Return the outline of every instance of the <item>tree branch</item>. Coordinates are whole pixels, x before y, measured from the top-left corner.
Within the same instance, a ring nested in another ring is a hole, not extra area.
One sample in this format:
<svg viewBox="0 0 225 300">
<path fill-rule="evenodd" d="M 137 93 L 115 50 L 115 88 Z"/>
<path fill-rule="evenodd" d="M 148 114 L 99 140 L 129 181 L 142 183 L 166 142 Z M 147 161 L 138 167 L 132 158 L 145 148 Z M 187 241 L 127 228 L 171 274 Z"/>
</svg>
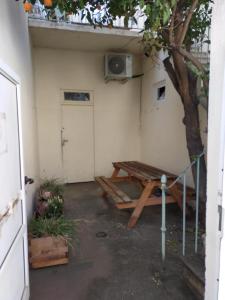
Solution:
<svg viewBox="0 0 225 300">
<path fill-rule="evenodd" d="M 173 66 L 170 61 L 170 57 L 169 56 L 163 60 L 164 68 L 165 66 L 166 71 L 168 74 L 174 86 L 178 93 L 180 93 L 179 83 L 178 82 L 175 71 L 173 67 Z"/>
<path fill-rule="evenodd" d="M 177 3 L 174 7 L 171 18 L 171 20 L 169 28 L 169 42 L 170 44 L 174 44 L 174 34 L 173 36 L 174 32 L 173 32 L 174 30 L 175 16 L 177 5 Z"/>
<path fill-rule="evenodd" d="M 182 47 L 178 47 L 176 48 L 179 53 L 185 58 L 191 62 L 192 62 L 193 65 L 200 71 L 204 74 L 206 74 L 206 70 L 202 64 L 200 62 L 192 53 L 187 51 L 183 48 Z M 203 83 L 206 90 L 208 90 L 209 87 L 208 80 L 203 78 Z"/>
<path fill-rule="evenodd" d="M 185 58 L 191 62 L 192 62 L 195 67 L 200 71 L 204 73 L 206 72 L 206 71 L 204 67 L 196 57 L 190 52 L 189 52 L 182 47 L 176 47 L 177 51 Z"/>
<path fill-rule="evenodd" d="M 181 36 L 179 40 L 179 44 L 182 45 L 183 42 L 187 33 L 191 19 L 192 19 L 192 16 L 197 6 L 198 2 L 198 0 L 194 0 L 190 8 L 187 16 L 183 25 L 183 30 L 182 28 Z"/>
</svg>

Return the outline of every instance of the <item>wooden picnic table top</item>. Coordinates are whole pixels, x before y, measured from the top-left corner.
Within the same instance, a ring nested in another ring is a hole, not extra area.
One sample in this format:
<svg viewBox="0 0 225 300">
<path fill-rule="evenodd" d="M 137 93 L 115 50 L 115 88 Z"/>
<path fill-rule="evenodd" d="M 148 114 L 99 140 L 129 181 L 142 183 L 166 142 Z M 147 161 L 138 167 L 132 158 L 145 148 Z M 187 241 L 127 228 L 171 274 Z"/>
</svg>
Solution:
<svg viewBox="0 0 225 300">
<path fill-rule="evenodd" d="M 136 161 L 124 161 L 122 162 L 113 162 L 113 164 L 114 168 L 121 169 L 127 172 L 129 175 L 134 177 L 142 181 L 160 180 L 162 175 L 164 174 L 166 175 L 168 179 L 173 179 L 177 176 L 173 174 L 155 167 L 151 166 L 147 164 Z"/>
<path fill-rule="evenodd" d="M 142 212 L 145 206 L 156 205 L 162 205 L 162 198 L 154 195 L 154 189 L 161 186 L 161 177 L 164 173 L 170 181 L 174 180 L 177 176 L 164 170 L 151 166 L 147 164 L 136 161 L 122 161 L 120 162 L 113 162 L 114 169 L 111 177 L 107 178 L 103 176 L 95 178 L 102 188 L 104 192 L 103 193 L 103 197 L 111 196 L 115 203 L 118 209 L 134 208 L 133 212 L 128 223 L 128 228 L 132 228 L 136 223 Z M 132 199 L 114 183 L 118 182 L 127 181 L 131 181 L 136 178 L 141 184 L 142 188 L 141 195 L 136 199 Z M 182 209 L 182 193 L 179 188 L 179 184 L 177 181 L 176 184 L 170 187 L 170 191 L 166 198 L 166 203 L 177 203 Z M 126 172 L 128 176 L 119 175 L 120 169 Z M 194 194 L 193 193 L 193 189 L 190 189 L 190 195 Z M 189 190 L 186 191 L 189 193 Z"/>
</svg>

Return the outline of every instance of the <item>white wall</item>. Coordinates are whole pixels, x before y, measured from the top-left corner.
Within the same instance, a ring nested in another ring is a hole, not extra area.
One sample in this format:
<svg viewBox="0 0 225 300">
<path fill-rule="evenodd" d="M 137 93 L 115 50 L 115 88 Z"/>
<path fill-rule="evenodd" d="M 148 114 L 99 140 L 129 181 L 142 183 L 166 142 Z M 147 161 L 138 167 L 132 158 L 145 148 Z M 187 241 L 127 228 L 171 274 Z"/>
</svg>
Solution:
<svg viewBox="0 0 225 300">
<path fill-rule="evenodd" d="M 143 58 L 143 71 L 144 75 L 142 81 L 142 95 L 141 114 L 142 118 L 141 131 L 141 159 L 145 162 L 173 173 L 178 174 L 189 164 L 189 158 L 186 144 L 185 129 L 184 125 L 182 121 L 184 115 L 183 108 L 180 98 L 173 86 L 160 60 L 156 63 L 147 58 Z M 165 100 L 159 101 L 157 99 L 157 83 L 163 81 L 164 79 L 166 83 L 166 93 Z M 200 120 L 202 137 L 205 142 L 208 135 L 205 133 L 206 125 L 206 114 L 204 110 L 200 109 L 201 115 Z M 192 184 L 192 177 L 189 172 L 188 180 L 188 184 Z"/>
<path fill-rule="evenodd" d="M 206 248 L 206 287 L 205 300 L 216 300 L 218 295 L 219 275 L 219 251 L 220 245 L 219 222 L 218 205 L 222 203 L 222 198 L 225 202 L 224 193 L 221 197 L 222 190 L 223 168 L 223 158 L 225 142 L 225 119 L 222 120 L 222 110 L 223 112 L 223 118 L 225 118 L 225 111 L 223 111 L 225 96 L 225 40 L 225 25 L 224 21 L 225 11 L 225 4 L 224 0 L 218 0 L 214 3 L 211 36 L 211 47 L 210 70 L 209 107 L 209 122 L 208 128 L 209 132 L 208 141 L 208 177 L 207 200 Z M 223 265 L 223 274 L 221 274 L 221 295 L 220 300 L 223 300 L 222 294 L 224 294 L 224 280 L 225 274 Z M 224 256 L 224 252 L 220 254 Z"/>
<path fill-rule="evenodd" d="M 139 132 L 140 126 L 140 78 L 134 79 L 124 84 L 116 82 L 110 82 L 106 84 L 104 80 L 104 53 L 92 52 L 81 52 L 53 49 L 35 48 L 34 55 L 35 82 L 38 123 L 39 150 L 40 158 L 40 175 L 42 178 L 49 177 L 63 178 L 61 146 L 60 132 L 61 128 L 61 120 L 60 89 L 94 90 L 94 127 L 95 149 L 95 175 L 110 175 L 112 171 L 112 161 L 129 160 L 140 160 L 140 136 Z M 135 61 L 135 71 L 138 72 L 140 65 L 137 59 Z"/>
<path fill-rule="evenodd" d="M 1 36 L 0 59 L 3 63 L 8 65 L 21 79 L 22 124 L 23 134 L 24 159 L 25 167 L 25 174 L 28 176 L 33 178 L 38 184 L 38 171 L 37 148 L 36 121 L 33 91 L 33 83 L 32 62 L 30 41 L 28 32 L 27 19 L 24 13 L 22 3 L 18 4 L 16 1 L 2 0 L 0 2 L 0 20 Z M 36 185 L 34 184 L 27 187 L 27 205 L 28 215 L 30 216 L 32 212 L 32 203 Z"/>
</svg>

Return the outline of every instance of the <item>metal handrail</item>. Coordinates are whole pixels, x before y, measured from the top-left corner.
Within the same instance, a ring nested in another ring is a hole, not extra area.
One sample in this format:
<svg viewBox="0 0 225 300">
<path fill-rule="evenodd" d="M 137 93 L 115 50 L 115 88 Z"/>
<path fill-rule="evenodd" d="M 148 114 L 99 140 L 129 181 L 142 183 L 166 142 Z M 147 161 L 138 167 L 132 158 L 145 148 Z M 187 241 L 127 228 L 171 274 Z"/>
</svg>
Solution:
<svg viewBox="0 0 225 300">
<path fill-rule="evenodd" d="M 166 191 L 173 187 L 179 180 L 183 179 L 183 197 L 182 202 L 183 210 L 182 233 L 182 255 L 185 256 L 186 242 L 186 179 L 187 173 L 196 163 L 196 202 L 195 225 L 195 254 L 198 250 L 198 242 L 199 220 L 199 198 L 200 176 L 200 161 L 201 157 L 205 154 L 205 150 L 200 154 L 195 156 L 194 160 L 185 168 L 169 186 L 167 186 L 167 179 L 166 175 L 162 175 L 161 178 L 162 201 L 162 217 L 161 232 L 162 238 L 161 236 L 162 242 L 162 260 L 165 261 L 166 251 Z"/>
</svg>

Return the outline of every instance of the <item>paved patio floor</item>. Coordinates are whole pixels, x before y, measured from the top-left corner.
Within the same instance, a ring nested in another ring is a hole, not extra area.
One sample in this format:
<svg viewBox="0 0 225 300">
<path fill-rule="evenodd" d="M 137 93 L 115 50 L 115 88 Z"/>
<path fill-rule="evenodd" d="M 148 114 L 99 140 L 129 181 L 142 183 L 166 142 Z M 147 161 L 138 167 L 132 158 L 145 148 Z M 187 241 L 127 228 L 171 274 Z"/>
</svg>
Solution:
<svg viewBox="0 0 225 300">
<path fill-rule="evenodd" d="M 161 261 L 161 240 L 160 229 L 161 215 L 160 206 L 146 207 L 138 223 L 134 229 L 128 230 L 126 226 L 130 215 L 130 211 L 120 211 L 107 204 L 101 197 L 100 189 L 95 182 L 67 185 L 65 193 L 65 212 L 68 217 L 76 219 L 77 231 L 73 247 L 70 251 L 70 260 L 68 265 L 35 270 L 31 270 L 30 274 L 31 288 L 31 300 L 149 300 L 194 300 L 195 296 L 186 286 L 182 278 L 182 266 L 179 256 L 181 252 L 181 213 L 176 205 L 169 205 L 167 215 L 167 256 L 166 263 L 163 268 Z M 133 196 L 138 193 L 138 187 L 126 187 Z M 193 244 L 193 232 L 189 230 L 190 234 L 187 233 L 188 245 Z M 106 237 L 96 237 L 97 232 L 106 232 Z"/>
</svg>

